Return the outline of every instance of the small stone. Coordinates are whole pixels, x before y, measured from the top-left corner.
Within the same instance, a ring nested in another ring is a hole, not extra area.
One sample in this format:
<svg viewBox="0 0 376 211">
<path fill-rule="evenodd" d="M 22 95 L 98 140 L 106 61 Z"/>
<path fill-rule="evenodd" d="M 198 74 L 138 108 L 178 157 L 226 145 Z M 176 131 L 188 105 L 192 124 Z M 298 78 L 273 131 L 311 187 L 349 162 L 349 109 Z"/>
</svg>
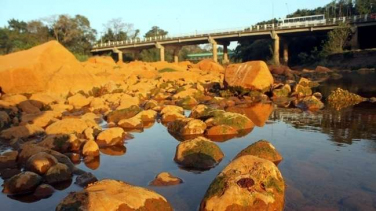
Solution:
<svg viewBox="0 0 376 211">
<path fill-rule="evenodd" d="M 45 174 L 50 168 L 58 163 L 57 159 L 53 156 L 47 153 L 43 152 L 40 152 L 32 156 L 27 160 L 26 167 L 27 170 L 34 172 L 41 175 Z"/>
<path fill-rule="evenodd" d="M 155 186 L 168 186 L 175 185 L 179 184 L 183 182 L 180 178 L 174 176 L 167 172 L 163 172 L 159 174 L 158 174 L 154 180 L 150 183 L 150 185 Z"/>
<path fill-rule="evenodd" d="M 76 177 L 76 179 L 75 184 L 76 184 L 82 187 L 86 187 L 87 185 L 95 182 L 99 180 L 92 174 L 93 173 L 87 172 L 83 174 Z"/>
<path fill-rule="evenodd" d="M 97 142 L 99 146 L 110 146 L 119 145 L 123 144 L 126 134 L 124 130 L 122 128 L 118 127 L 114 127 L 103 131 L 98 134 L 96 142 Z"/>
<path fill-rule="evenodd" d="M 16 151 L 10 151 L 8 152 L 4 152 L 4 153 L 0 155 L 0 169 L 9 168 L 13 168 L 17 166 L 17 158 L 19 153 Z"/>
</svg>

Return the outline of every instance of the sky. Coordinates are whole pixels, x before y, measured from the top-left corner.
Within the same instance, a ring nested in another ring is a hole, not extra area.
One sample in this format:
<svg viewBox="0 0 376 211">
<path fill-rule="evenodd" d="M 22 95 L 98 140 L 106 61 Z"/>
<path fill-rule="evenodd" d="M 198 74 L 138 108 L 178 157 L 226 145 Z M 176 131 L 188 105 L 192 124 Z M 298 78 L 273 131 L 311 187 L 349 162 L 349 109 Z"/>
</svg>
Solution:
<svg viewBox="0 0 376 211">
<path fill-rule="evenodd" d="M 72 16 L 79 14 L 86 16 L 91 21 L 91 26 L 97 30 L 99 35 L 104 29 L 103 25 L 113 18 L 121 18 L 124 22 L 134 24 L 134 27 L 141 30 L 141 35 L 145 34 L 154 25 L 168 31 L 170 35 L 174 35 L 215 30 L 239 28 L 246 27 L 261 21 L 270 19 L 274 17 L 281 18 L 298 9 L 310 9 L 327 4 L 331 0 L 191 0 L 187 1 L 175 0 L 66 0 L 0 0 L 1 5 L 0 10 L 0 26 L 6 26 L 8 20 L 13 18 L 25 21 L 36 20 L 58 14 L 68 14 Z"/>
</svg>

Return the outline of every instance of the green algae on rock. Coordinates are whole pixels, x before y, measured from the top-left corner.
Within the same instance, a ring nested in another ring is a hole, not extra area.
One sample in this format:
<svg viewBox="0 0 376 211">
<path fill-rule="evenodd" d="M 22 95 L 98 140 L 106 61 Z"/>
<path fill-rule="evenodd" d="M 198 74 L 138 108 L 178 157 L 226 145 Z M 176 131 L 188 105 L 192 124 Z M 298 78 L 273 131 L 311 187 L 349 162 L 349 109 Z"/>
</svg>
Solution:
<svg viewBox="0 0 376 211">
<path fill-rule="evenodd" d="M 246 148 L 236 155 L 234 159 L 236 159 L 242 156 L 247 155 L 251 155 L 268 160 L 278 165 L 282 160 L 283 159 L 281 155 L 271 143 L 265 140 L 260 140 L 250 145 Z"/>
</svg>

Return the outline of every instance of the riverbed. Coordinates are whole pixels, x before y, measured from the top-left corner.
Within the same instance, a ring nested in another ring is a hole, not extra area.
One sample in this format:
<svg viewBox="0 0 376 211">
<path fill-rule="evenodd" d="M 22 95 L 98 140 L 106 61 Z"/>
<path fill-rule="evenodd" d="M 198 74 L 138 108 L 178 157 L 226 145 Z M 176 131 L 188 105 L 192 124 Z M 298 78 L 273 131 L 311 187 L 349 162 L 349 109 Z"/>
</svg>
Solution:
<svg viewBox="0 0 376 211">
<path fill-rule="evenodd" d="M 283 157 L 283 161 L 278 165 L 286 183 L 285 210 L 376 210 L 376 104 L 365 102 L 339 111 L 328 108 L 315 112 L 304 112 L 295 108 L 278 108 L 275 104 L 273 110 L 262 127 L 256 127 L 245 136 L 235 138 L 222 142 L 216 142 L 225 154 L 224 159 L 215 167 L 206 171 L 191 171 L 181 168 L 173 159 L 179 141 L 169 134 L 163 124 L 156 122 L 150 127 L 141 132 L 132 132 L 134 138 L 126 141 L 124 147 L 108 148 L 101 151 L 100 159 L 89 163 L 82 162 L 77 166 L 86 171 L 92 172 L 98 179 L 108 178 L 126 181 L 131 184 L 148 188 L 160 193 L 171 203 L 175 210 L 198 210 L 199 205 L 208 187 L 216 176 L 242 149 L 259 140 L 264 139 L 272 143 Z M 54 210 L 56 206 L 69 192 L 82 189 L 73 183 L 62 184 L 50 198 L 34 201 L 27 197 L 11 198 L 4 194 L 0 194 L 1 210 L 26 210 L 31 211 Z M 341 87 L 362 95 L 366 97 L 376 96 L 375 74 L 371 75 L 345 75 L 341 80 L 329 81 L 317 88 L 326 96 L 336 87 Z M 166 171 L 182 179 L 183 183 L 175 186 L 161 187 L 148 186 L 156 175 L 162 171 Z"/>
</svg>

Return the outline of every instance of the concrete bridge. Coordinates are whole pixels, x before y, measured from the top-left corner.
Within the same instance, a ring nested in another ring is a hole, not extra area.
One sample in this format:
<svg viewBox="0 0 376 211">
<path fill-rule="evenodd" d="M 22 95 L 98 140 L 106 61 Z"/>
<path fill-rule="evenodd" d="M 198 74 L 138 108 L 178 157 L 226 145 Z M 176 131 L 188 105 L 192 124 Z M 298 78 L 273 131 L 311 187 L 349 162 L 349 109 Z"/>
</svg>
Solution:
<svg viewBox="0 0 376 211">
<path fill-rule="evenodd" d="M 211 43 L 212 47 L 213 60 L 217 62 L 218 60 L 217 45 L 223 45 L 223 63 L 229 63 L 227 48 L 231 41 L 240 41 L 246 39 L 273 39 L 274 43 L 273 50 L 273 60 L 275 64 L 280 64 L 280 46 L 282 46 L 283 53 L 282 58 L 284 63 L 287 63 L 289 54 L 288 49 L 288 42 L 291 37 L 325 34 L 329 31 L 339 27 L 341 22 L 350 24 L 353 35 L 351 42 L 352 48 L 359 48 L 358 33 L 358 27 L 376 26 L 376 15 L 371 15 L 366 15 L 326 19 L 320 23 L 298 22 L 293 25 L 287 26 L 278 23 L 274 24 L 255 25 L 238 29 L 210 31 L 212 32 L 197 33 L 180 36 L 159 36 L 144 38 L 139 38 L 122 41 L 111 41 L 94 45 L 91 51 L 94 54 L 99 54 L 112 52 L 118 54 L 118 60 L 123 60 L 123 53 L 132 53 L 136 59 L 141 51 L 145 49 L 156 48 L 160 50 L 160 61 L 165 61 L 165 48 L 173 49 L 174 55 L 174 61 L 178 63 L 178 56 L 181 46 Z"/>
</svg>

